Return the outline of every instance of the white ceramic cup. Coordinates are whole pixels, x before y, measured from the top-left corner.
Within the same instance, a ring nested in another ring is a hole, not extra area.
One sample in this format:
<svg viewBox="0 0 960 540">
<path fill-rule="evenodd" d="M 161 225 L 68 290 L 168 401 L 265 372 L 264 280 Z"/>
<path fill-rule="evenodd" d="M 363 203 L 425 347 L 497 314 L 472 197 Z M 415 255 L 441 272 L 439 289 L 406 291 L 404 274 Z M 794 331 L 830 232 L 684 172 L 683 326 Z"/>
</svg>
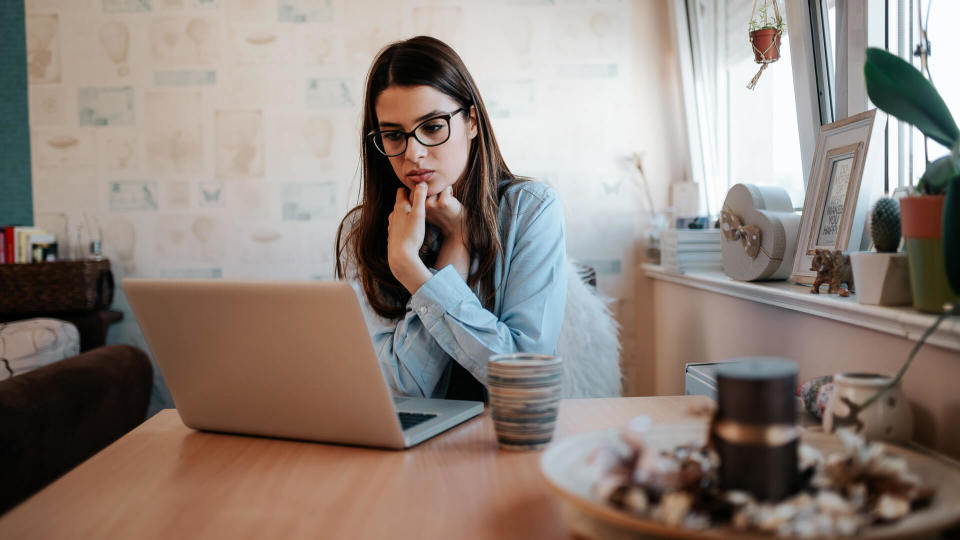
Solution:
<svg viewBox="0 0 960 540">
<path fill-rule="evenodd" d="M 833 378 L 834 389 L 825 409 L 822 424 L 825 432 L 831 433 L 836 429 L 848 427 L 870 440 L 885 440 L 893 442 L 907 442 L 913 437 L 913 417 L 910 405 L 899 385 L 886 391 L 881 397 L 861 411 L 857 409 L 879 390 L 891 381 L 891 376 L 867 373 L 838 373 Z"/>
</svg>

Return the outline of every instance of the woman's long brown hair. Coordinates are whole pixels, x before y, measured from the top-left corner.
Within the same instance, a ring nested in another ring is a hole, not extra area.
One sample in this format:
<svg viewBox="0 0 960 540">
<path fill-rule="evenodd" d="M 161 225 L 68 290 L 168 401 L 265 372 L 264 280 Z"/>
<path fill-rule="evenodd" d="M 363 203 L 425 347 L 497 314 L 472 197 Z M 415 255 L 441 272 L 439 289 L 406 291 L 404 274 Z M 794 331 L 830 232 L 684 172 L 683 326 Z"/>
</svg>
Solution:
<svg viewBox="0 0 960 540">
<path fill-rule="evenodd" d="M 367 300 L 376 313 L 391 320 L 404 317 L 410 294 L 391 273 L 387 258 L 387 219 L 393 208 L 397 187 L 403 187 L 386 157 L 375 149 L 365 135 L 378 127 L 374 103 L 380 93 L 391 86 L 430 86 L 451 97 L 462 107 L 475 107 L 478 133 L 472 141 L 465 174 L 454 186 L 454 195 L 465 208 L 465 225 L 469 249 L 478 264 L 466 281 L 476 292 L 487 309 L 492 309 L 495 296 L 494 271 L 497 255 L 502 253 L 498 225 L 498 206 L 503 192 L 510 184 L 526 180 L 512 174 L 504 162 L 489 121 L 489 117 L 474 81 L 458 54 L 442 41 L 425 35 L 390 44 L 377 55 L 368 73 L 364 99 L 361 155 L 362 173 L 359 204 L 348 212 L 339 225 L 336 237 L 336 275 L 338 279 L 347 279 L 347 268 L 354 265 Z M 437 255 L 421 251 L 421 256 L 429 267 Z"/>
</svg>

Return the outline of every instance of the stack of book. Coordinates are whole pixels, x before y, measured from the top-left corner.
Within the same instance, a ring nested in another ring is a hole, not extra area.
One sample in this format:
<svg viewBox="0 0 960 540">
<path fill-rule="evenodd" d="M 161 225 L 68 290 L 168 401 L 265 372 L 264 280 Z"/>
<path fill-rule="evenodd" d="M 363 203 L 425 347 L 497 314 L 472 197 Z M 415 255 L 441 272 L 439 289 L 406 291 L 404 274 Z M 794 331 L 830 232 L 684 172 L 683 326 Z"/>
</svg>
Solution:
<svg viewBox="0 0 960 540">
<path fill-rule="evenodd" d="M 41 262 L 57 260 L 57 245 L 55 236 L 42 229 L 34 227 L 16 226 L 0 226 L 0 263 L 22 263 Z"/>
<path fill-rule="evenodd" d="M 670 229 L 662 231 L 660 240 L 661 264 L 666 270 L 676 272 L 722 270 L 721 241 L 721 231 L 717 229 Z"/>
</svg>

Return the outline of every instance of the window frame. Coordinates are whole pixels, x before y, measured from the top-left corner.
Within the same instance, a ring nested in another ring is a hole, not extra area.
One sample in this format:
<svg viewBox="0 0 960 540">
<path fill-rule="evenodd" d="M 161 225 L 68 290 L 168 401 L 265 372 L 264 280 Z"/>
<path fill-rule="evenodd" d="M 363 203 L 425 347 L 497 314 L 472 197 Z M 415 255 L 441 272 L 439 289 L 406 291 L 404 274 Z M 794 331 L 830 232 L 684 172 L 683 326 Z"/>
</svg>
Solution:
<svg viewBox="0 0 960 540">
<path fill-rule="evenodd" d="M 688 13 L 690 0 L 670 0 L 669 13 L 679 65 L 692 181 L 699 184 L 701 196 L 700 208 L 708 215 L 718 214 L 720 208 L 710 208 L 710 192 L 718 188 L 708 180 L 725 177 L 726 168 L 716 161 L 714 145 L 724 146 L 725 131 L 719 128 L 716 138 L 708 136 L 712 127 L 709 114 L 701 107 L 703 88 L 695 82 L 696 75 L 694 68 L 696 57 L 693 53 L 696 45 L 691 36 L 691 26 L 695 25 Z M 791 28 L 811 28 L 809 2 L 820 3 L 816 0 L 800 0 L 785 2 L 781 0 L 790 44 L 790 53 L 793 59 L 792 66 L 804 188 L 806 187 L 821 122 L 821 93 L 829 100 L 832 96 L 831 90 L 821 91 L 817 81 L 817 69 L 810 32 L 791 32 Z M 826 78 L 826 71 L 819 77 Z M 726 31 L 722 27 L 718 32 Z"/>
<path fill-rule="evenodd" d="M 810 47 L 805 47 L 802 42 L 800 46 L 806 50 L 812 49 L 813 73 L 816 79 L 820 112 L 820 120 L 821 126 L 835 121 L 835 60 L 829 53 L 836 48 L 830 46 L 830 42 L 835 41 L 836 37 L 831 35 L 827 20 L 827 8 L 825 0 L 806 2 L 810 21 L 803 21 L 810 29 Z M 793 16 L 798 17 L 799 13 Z"/>
<path fill-rule="evenodd" d="M 800 145 L 803 183 L 806 190 L 820 126 L 867 110 L 872 107 L 867 96 L 862 71 L 866 48 L 870 46 L 887 47 L 889 39 L 888 18 L 889 4 L 909 4 L 912 0 L 848 0 L 835 2 L 836 24 L 832 36 L 826 20 L 826 0 L 790 0 L 782 3 L 789 38 Z M 695 44 L 691 37 L 691 19 L 688 15 L 688 0 L 671 0 L 670 12 L 679 62 L 693 181 L 700 183 L 707 213 L 717 210 L 709 207 L 710 179 L 722 178 L 722 171 L 713 160 L 713 141 L 709 136 L 709 119 L 699 105 L 698 87 L 695 83 Z M 894 135 L 889 134 L 892 127 L 881 123 L 886 135 L 874 137 L 872 144 L 883 144 L 883 152 L 869 151 L 864 173 L 869 178 L 884 177 L 884 187 L 876 186 L 867 191 L 878 192 L 890 186 L 891 147 L 900 169 L 910 167 L 897 158 L 904 144 L 903 126 L 899 126 Z M 833 39 L 836 58 L 830 58 L 828 39 Z M 904 185 L 904 174 L 898 171 L 896 185 Z"/>
<path fill-rule="evenodd" d="M 715 178 L 716 166 L 712 161 L 713 151 L 705 152 L 704 147 L 712 147 L 712 143 L 705 135 L 705 130 L 700 127 L 708 124 L 706 112 L 700 107 L 696 90 L 697 86 L 694 82 L 693 56 L 692 52 L 693 46 L 690 34 L 686 0 L 672 0 L 668 11 L 673 32 L 675 46 L 679 63 L 687 141 L 691 180 L 700 186 L 701 194 L 701 209 L 706 209 L 707 216 L 712 214 L 709 205 L 709 195 L 706 178 Z"/>
<path fill-rule="evenodd" d="M 835 94 L 830 87 L 829 66 L 823 46 L 814 46 L 814 40 L 822 36 L 823 32 L 816 31 L 814 22 L 819 26 L 823 24 L 819 0 L 800 0 L 785 3 L 785 12 L 791 52 L 796 108 L 801 150 L 802 176 L 805 190 L 808 183 L 817 140 L 821 125 L 833 122 L 833 117 Z"/>
</svg>

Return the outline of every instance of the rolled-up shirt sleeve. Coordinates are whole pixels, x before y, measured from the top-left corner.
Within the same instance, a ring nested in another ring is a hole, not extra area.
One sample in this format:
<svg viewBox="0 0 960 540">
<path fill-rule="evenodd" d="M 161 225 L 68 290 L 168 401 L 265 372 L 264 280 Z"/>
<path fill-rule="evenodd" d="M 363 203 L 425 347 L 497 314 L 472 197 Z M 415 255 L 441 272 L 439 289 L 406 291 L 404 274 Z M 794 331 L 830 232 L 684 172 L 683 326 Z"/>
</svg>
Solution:
<svg viewBox="0 0 960 540">
<path fill-rule="evenodd" d="M 508 240 L 513 242 L 507 272 L 496 286 L 503 287 L 500 317 L 484 308 L 479 299 L 451 265 L 443 268 L 427 281 L 410 299 L 410 309 L 418 316 L 420 325 L 446 353 L 470 372 L 481 383 L 486 384 L 486 362 L 491 355 L 519 352 L 555 354 L 566 301 L 567 279 L 563 212 L 561 202 L 551 191 L 549 196 L 541 199 L 539 204 L 518 212 Z"/>
<path fill-rule="evenodd" d="M 403 319 L 392 321 L 376 314 L 365 300 L 359 283 L 352 283 L 358 296 L 374 349 L 386 382 L 394 395 L 429 397 L 442 397 L 446 389 L 445 381 L 447 368 L 451 359 L 426 330 L 423 323 L 417 314 L 409 308 Z"/>
</svg>

